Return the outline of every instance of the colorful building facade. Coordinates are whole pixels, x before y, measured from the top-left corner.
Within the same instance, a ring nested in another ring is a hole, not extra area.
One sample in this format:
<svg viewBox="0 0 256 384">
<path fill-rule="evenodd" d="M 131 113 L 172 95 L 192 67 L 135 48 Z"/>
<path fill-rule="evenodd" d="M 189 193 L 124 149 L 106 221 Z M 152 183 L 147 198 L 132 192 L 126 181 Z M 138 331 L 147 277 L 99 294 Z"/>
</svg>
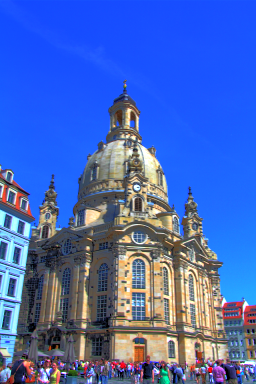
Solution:
<svg viewBox="0 0 256 384">
<path fill-rule="evenodd" d="M 249 305 L 245 307 L 244 314 L 244 333 L 245 337 L 246 353 L 246 359 L 249 360 L 256 360 L 256 305 Z"/>
<path fill-rule="evenodd" d="M 238 302 L 225 302 L 223 306 L 223 317 L 225 329 L 228 341 L 229 356 L 231 360 L 246 360 L 246 342 L 244 332 L 244 310 L 248 304 L 245 300 Z"/>
<path fill-rule="evenodd" d="M 14 179 L 14 173 L 11 169 L 2 170 L 0 165 L 0 352 L 2 357 L 8 362 L 12 361 L 14 350 L 21 299 L 29 245 L 30 232 L 31 222 L 35 220 L 31 213 L 28 196 L 30 195 L 18 185 Z"/>
<path fill-rule="evenodd" d="M 39 226 L 33 229 L 28 259 L 18 328 L 19 338 L 18 347 L 23 350 L 33 330 L 37 329 L 39 336 L 39 348 L 46 351 L 50 348 L 60 348 L 60 341 L 72 334 L 75 340 L 75 350 L 77 358 L 87 360 L 103 358 L 130 361 L 143 361 L 148 353 L 151 359 L 194 363 L 196 358 L 227 358 L 227 343 L 222 316 L 219 268 L 223 265 L 209 247 L 195 201 L 190 188 L 185 206 L 185 213 L 181 221 L 174 207 L 169 205 L 165 173 L 156 157 L 156 148 L 144 148 L 139 130 L 140 112 L 124 86 L 124 90 L 109 109 L 110 127 L 105 142 L 100 141 L 94 154 L 88 156 L 84 171 L 78 180 L 79 184 L 78 199 L 67 227 L 57 231 L 56 222 L 59 210 L 56 200 L 57 194 L 52 180 L 40 210 Z"/>
</svg>

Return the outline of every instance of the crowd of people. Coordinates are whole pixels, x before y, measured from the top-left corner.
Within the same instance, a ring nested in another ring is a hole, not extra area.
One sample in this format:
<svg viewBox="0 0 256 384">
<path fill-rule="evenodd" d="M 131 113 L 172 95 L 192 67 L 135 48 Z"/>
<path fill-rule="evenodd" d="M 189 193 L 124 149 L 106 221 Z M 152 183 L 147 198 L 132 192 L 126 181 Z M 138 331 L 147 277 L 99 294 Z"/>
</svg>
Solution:
<svg viewBox="0 0 256 384">
<path fill-rule="evenodd" d="M 249 381 L 250 377 L 256 381 L 256 366 L 250 366 L 242 365 L 238 362 L 232 363 L 228 358 L 225 364 L 223 360 L 213 361 L 209 359 L 206 361 L 197 362 L 189 367 L 186 363 L 182 365 L 175 363 L 170 364 L 163 361 L 153 363 L 148 355 L 144 363 L 120 362 L 103 360 L 91 362 L 76 361 L 72 364 L 65 364 L 60 360 L 47 360 L 40 362 L 36 365 L 32 361 L 20 359 L 8 366 L 3 365 L 0 371 L 0 384 L 15 384 L 34 383 L 36 380 L 38 384 L 59 384 L 61 380 L 61 372 L 67 373 L 68 370 L 73 370 L 80 371 L 80 375 L 86 379 L 86 384 L 108 384 L 109 379 L 116 378 L 122 381 L 125 379 L 130 379 L 132 384 L 150 384 L 154 383 L 165 384 L 184 384 L 188 378 L 198 384 L 206 384 L 206 380 L 211 384 L 242 384 L 244 378 Z"/>
</svg>

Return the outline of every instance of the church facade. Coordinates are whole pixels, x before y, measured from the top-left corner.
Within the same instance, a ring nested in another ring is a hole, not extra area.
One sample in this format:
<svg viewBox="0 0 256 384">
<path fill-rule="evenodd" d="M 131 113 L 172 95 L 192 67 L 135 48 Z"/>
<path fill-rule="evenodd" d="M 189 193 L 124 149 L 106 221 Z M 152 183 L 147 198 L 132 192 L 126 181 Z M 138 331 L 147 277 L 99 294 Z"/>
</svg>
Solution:
<svg viewBox="0 0 256 384">
<path fill-rule="evenodd" d="M 75 206 L 67 228 L 55 229 L 59 210 L 56 200 L 57 196 L 53 178 L 40 209 L 39 227 L 33 229 L 26 270 L 23 298 L 19 320 L 17 349 L 22 349 L 29 339 L 32 331 L 36 328 L 39 335 L 39 349 L 46 351 L 53 348 L 62 348 L 61 341 L 72 334 L 75 340 L 75 350 L 77 358 L 86 360 L 103 358 L 130 361 L 143 361 L 148 353 L 153 361 L 160 360 L 194 363 L 196 358 L 227 358 L 227 343 L 222 316 L 219 268 L 223 265 L 209 246 L 203 232 L 202 221 L 190 189 L 185 207 L 185 214 L 181 221 L 175 209 L 168 204 L 167 183 L 164 172 L 156 157 L 155 147 L 147 149 L 142 144 L 142 138 L 139 132 L 139 111 L 134 100 L 128 95 L 125 84 L 123 92 L 110 107 L 110 128 L 105 142 L 101 141 L 96 152 L 88 157 L 85 169 L 79 180 L 78 200 Z M 179 233 L 182 225 L 184 234 Z"/>
</svg>

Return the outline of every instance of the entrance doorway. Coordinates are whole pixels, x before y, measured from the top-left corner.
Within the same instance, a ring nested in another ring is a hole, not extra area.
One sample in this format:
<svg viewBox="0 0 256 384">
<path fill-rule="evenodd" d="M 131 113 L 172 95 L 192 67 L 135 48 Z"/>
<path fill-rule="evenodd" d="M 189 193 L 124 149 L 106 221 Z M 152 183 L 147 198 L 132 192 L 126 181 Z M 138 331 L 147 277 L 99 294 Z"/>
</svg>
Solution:
<svg viewBox="0 0 256 384">
<path fill-rule="evenodd" d="M 143 362 L 144 360 L 144 346 L 134 346 L 134 362 Z"/>
</svg>

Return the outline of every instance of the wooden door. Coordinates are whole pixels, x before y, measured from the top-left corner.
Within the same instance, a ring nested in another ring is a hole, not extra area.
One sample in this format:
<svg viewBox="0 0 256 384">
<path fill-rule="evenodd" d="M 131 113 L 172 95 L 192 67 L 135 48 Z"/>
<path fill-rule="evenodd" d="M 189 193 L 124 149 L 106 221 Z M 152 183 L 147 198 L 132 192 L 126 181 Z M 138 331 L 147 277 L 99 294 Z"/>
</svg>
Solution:
<svg viewBox="0 0 256 384">
<path fill-rule="evenodd" d="M 134 362 L 144 362 L 144 347 L 142 346 L 135 346 L 134 353 Z"/>
</svg>

